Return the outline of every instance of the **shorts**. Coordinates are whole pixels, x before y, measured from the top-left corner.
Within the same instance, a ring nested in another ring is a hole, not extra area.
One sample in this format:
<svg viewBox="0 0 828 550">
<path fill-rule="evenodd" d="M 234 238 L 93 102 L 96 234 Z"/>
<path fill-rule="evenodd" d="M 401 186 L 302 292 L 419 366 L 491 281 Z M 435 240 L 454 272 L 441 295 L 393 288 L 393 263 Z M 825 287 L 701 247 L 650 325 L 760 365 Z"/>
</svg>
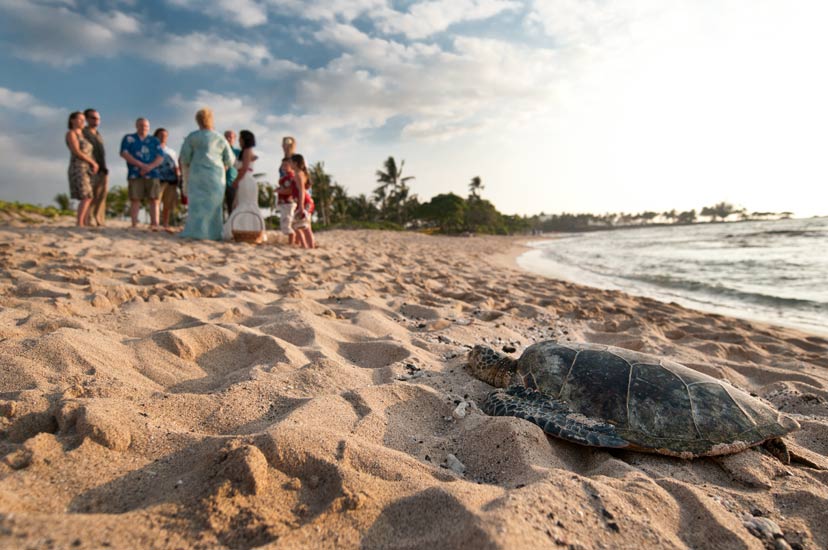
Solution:
<svg viewBox="0 0 828 550">
<path fill-rule="evenodd" d="M 129 198 L 132 200 L 141 200 L 145 198 L 153 200 L 159 199 L 161 192 L 160 180 L 156 178 L 130 178 L 128 181 L 128 188 Z"/>
<path fill-rule="evenodd" d="M 309 228 L 311 227 L 311 213 L 307 210 L 305 210 L 305 216 L 300 219 L 294 215 L 292 226 L 294 230 Z"/>
<path fill-rule="evenodd" d="M 178 205 L 178 187 L 177 182 L 161 182 L 161 203 L 164 211 L 173 211 Z"/>
<path fill-rule="evenodd" d="M 288 235 L 295 233 L 292 228 L 293 222 L 293 216 L 296 208 L 296 204 L 292 202 L 288 203 L 279 203 L 278 206 L 280 221 L 280 229 L 283 234 Z"/>
</svg>

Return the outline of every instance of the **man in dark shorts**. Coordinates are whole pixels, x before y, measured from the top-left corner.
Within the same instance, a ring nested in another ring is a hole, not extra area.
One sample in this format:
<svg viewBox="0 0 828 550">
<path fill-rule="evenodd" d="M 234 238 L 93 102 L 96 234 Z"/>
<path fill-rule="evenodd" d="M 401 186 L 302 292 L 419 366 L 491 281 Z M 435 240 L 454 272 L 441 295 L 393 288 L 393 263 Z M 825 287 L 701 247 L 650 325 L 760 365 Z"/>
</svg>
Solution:
<svg viewBox="0 0 828 550">
<path fill-rule="evenodd" d="M 100 114 L 94 109 L 89 108 L 84 111 L 87 125 L 83 130 L 83 135 L 93 146 L 93 158 L 99 167 L 98 172 L 92 176 L 92 186 L 93 194 L 87 221 L 87 225 L 103 227 L 105 223 L 106 211 L 106 200 L 108 189 L 108 171 L 105 158 L 104 142 L 99 130 L 100 120 Z"/>
<path fill-rule="evenodd" d="M 127 161 L 128 175 L 128 190 L 131 203 L 130 211 L 133 228 L 137 226 L 138 216 L 142 200 L 146 198 L 149 202 L 149 210 L 152 230 L 158 230 L 160 193 L 160 183 L 157 168 L 165 159 L 158 139 L 149 134 L 150 126 L 148 119 L 142 117 L 136 120 L 136 133 L 125 135 L 122 140 L 120 156 Z"/>
</svg>

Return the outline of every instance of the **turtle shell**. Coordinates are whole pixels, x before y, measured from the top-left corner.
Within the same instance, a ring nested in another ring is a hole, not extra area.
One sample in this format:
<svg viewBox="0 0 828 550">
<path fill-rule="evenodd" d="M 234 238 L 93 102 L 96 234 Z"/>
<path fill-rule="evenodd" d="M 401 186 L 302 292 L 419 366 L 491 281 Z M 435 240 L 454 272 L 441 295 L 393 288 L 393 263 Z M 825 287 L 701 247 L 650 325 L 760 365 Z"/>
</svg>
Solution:
<svg viewBox="0 0 828 550">
<path fill-rule="evenodd" d="M 613 425 L 618 436 L 629 442 L 631 448 L 685 457 L 725 454 L 737 451 L 783 435 L 800 427 L 796 422 L 758 399 L 726 383 L 670 360 L 615 347 L 591 344 L 561 344 L 545 340 L 526 349 L 518 361 L 512 384 L 538 391 L 550 399 L 563 403 L 575 413 Z"/>
</svg>

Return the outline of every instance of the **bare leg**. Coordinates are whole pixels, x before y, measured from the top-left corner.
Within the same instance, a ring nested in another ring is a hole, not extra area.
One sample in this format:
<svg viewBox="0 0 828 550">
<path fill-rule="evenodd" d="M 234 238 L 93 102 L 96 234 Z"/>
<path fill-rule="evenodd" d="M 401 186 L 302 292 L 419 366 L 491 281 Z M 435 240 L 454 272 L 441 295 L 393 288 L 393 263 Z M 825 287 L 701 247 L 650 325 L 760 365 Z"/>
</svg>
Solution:
<svg viewBox="0 0 828 550">
<path fill-rule="evenodd" d="M 161 219 L 164 229 L 168 229 L 169 227 L 170 209 L 168 205 L 170 201 L 168 200 L 162 200 L 163 205 L 161 212 Z M 164 186 L 162 193 L 162 199 L 164 199 L 164 194 L 170 192 L 170 191 L 174 192 L 174 189 L 170 189 L 169 184 Z"/>
<path fill-rule="evenodd" d="M 104 174 L 102 178 L 102 182 L 98 189 L 99 199 L 96 199 L 96 210 L 94 214 L 100 227 L 105 226 L 106 212 L 106 202 L 108 190 L 108 174 Z"/>
<path fill-rule="evenodd" d="M 105 223 L 106 205 L 106 197 L 108 189 L 108 175 L 104 174 L 98 174 L 93 186 L 93 195 L 87 217 L 87 224 L 93 226 L 98 226 L 103 227 Z"/>
<path fill-rule="evenodd" d="M 140 200 L 135 199 L 131 199 L 131 205 L 130 212 L 133 229 L 137 226 L 138 220 L 138 215 L 140 208 Z"/>
<path fill-rule="evenodd" d="M 159 199 L 150 199 L 150 211 L 151 227 L 156 228 L 158 227 L 159 215 L 159 203 L 160 203 Z"/>
<path fill-rule="evenodd" d="M 303 243 L 303 248 L 315 248 L 315 244 L 313 235 L 310 227 L 300 229 L 301 236 Z"/>
<path fill-rule="evenodd" d="M 77 215 L 77 223 L 76 221 L 78 227 L 87 227 L 87 218 L 92 198 L 89 198 L 80 200 L 78 204 Z"/>
<path fill-rule="evenodd" d="M 308 245 L 306 239 L 306 234 L 304 229 L 298 229 L 297 232 L 297 242 L 298 246 L 304 249 L 308 248 Z"/>
</svg>

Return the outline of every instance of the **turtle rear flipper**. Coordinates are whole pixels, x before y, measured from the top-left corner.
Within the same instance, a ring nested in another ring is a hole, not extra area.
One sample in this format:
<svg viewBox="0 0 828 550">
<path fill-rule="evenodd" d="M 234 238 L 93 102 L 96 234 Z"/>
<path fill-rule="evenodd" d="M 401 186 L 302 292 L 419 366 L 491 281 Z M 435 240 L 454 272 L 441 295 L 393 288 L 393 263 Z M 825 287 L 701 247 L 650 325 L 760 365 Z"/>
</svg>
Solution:
<svg viewBox="0 0 828 550">
<path fill-rule="evenodd" d="M 575 443 L 591 446 L 618 448 L 629 447 L 629 442 L 619 436 L 615 427 L 611 424 L 587 417 L 574 411 L 565 404 L 541 392 L 519 386 L 513 386 L 505 390 L 497 390 L 489 394 L 484 404 L 483 411 L 491 416 L 515 416 L 532 422 L 540 427 L 548 434 Z"/>
</svg>

